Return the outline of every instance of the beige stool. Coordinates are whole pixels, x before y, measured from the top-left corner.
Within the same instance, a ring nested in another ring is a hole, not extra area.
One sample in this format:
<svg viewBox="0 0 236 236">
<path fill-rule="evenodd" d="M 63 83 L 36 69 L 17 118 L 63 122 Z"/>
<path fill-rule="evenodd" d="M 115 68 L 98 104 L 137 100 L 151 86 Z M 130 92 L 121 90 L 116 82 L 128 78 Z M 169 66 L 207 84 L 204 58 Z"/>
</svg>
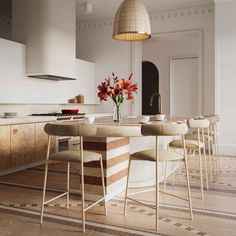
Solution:
<svg viewBox="0 0 236 236">
<path fill-rule="evenodd" d="M 61 124 L 49 123 L 45 125 L 45 132 L 49 135 L 47 153 L 45 167 L 45 171 L 43 191 L 43 196 L 41 212 L 41 219 L 40 221 L 42 225 L 43 220 L 44 206 L 49 203 L 63 196 L 67 196 L 67 200 L 66 205 L 69 210 L 69 194 L 72 192 L 77 193 L 81 193 L 82 199 L 82 224 L 83 232 L 85 232 L 85 212 L 98 203 L 104 201 L 105 214 L 107 214 L 106 205 L 105 187 L 104 178 L 102 158 L 101 154 L 91 151 L 83 150 L 83 137 L 87 137 L 96 135 L 97 130 L 95 125 Z M 103 192 L 103 197 L 91 205 L 85 208 L 84 191 L 84 163 L 92 162 L 93 161 L 100 161 Z M 45 201 L 46 187 L 47 183 L 48 165 L 50 163 L 58 162 L 67 162 L 67 188 L 65 192 L 49 200 Z M 68 150 L 59 152 L 50 156 L 50 145 L 52 136 L 68 136 L 66 137 L 79 136 L 80 138 L 80 150 L 76 151 L 72 151 Z M 70 189 L 70 162 L 75 162 L 81 164 L 80 174 L 81 186 L 81 190 Z"/>
<path fill-rule="evenodd" d="M 213 156 L 215 161 L 214 170 L 214 171 L 216 175 L 217 169 L 220 169 L 220 161 L 219 144 L 219 137 L 218 128 L 218 124 L 220 120 L 219 116 L 217 115 L 211 115 L 209 116 L 205 116 L 205 118 L 209 120 L 210 124 L 210 131 L 211 143 L 211 147 L 209 148 L 211 151 L 212 156 Z"/>
<path fill-rule="evenodd" d="M 159 196 L 159 192 L 161 192 L 159 189 L 159 173 L 158 166 L 159 168 L 158 162 L 184 162 L 186 170 L 186 176 L 188 192 L 188 199 L 182 197 L 171 194 L 165 192 L 165 194 L 184 200 L 189 202 L 189 206 L 190 216 L 191 220 L 193 218 L 192 211 L 192 207 L 190 189 L 188 174 L 188 167 L 186 155 L 185 144 L 185 139 L 184 135 L 188 129 L 187 125 L 183 123 L 179 124 L 175 123 L 164 123 L 162 124 L 148 124 L 142 125 L 141 130 L 142 135 L 147 136 L 156 136 L 156 148 L 137 152 L 132 154 L 129 161 L 127 182 L 125 194 L 124 214 L 126 214 L 127 200 L 130 200 L 139 203 L 148 207 L 150 207 L 156 211 L 156 230 L 158 230 L 158 218 Z M 146 204 L 129 197 L 131 195 L 147 191 L 144 191 L 133 193 L 128 194 L 128 188 L 130 168 L 130 164 L 132 160 L 142 160 L 154 162 L 156 163 L 156 189 L 155 187 L 156 195 L 156 203 L 155 207 Z M 159 136 L 176 136 L 181 134 L 184 145 L 184 154 L 177 153 L 171 150 L 159 150 Z"/>
<path fill-rule="evenodd" d="M 208 134 L 204 134 L 204 138 L 201 134 L 200 137 L 201 142 L 205 144 L 204 147 L 205 145 L 205 153 L 206 151 L 206 144 L 208 147 L 208 152 L 209 168 L 209 172 L 207 168 L 207 173 L 211 174 L 210 175 L 210 180 L 212 183 L 213 179 L 213 169 L 214 169 L 212 164 L 213 162 L 213 156 L 211 152 L 212 139 L 210 135 L 209 128 L 207 129 Z M 192 134 L 190 134 L 186 135 L 186 140 L 198 140 L 198 134 L 194 133 Z M 209 189 L 209 187 L 207 183 L 206 184 L 206 188 Z"/>
<path fill-rule="evenodd" d="M 208 119 L 198 118 L 192 118 L 187 121 L 188 126 L 190 129 L 197 130 L 197 137 L 192 137 L 194 139 L 189 139 L 192 136 L 187 136 L 186 141 L 186 149 L 193 153 L 198 152 L 199 156 L 199 167 L 200 177 L 201 197 L 203 200 L 204 196 L 203 185 L 202 162 L 202 152 L 203 150 L 204 162 L 205 170 L 206 186 L 207 190 L 209 188 L 208 184 L 207 161 L 206 157 L 205 140 L 205 135 L 204 133 L 206 128 L 208 131 L 208 140 L 210 139 L 209 136 L 209 123 Z M 169 143 L 169 148 L 178 149 L 178 148 L 182 149 L 184 145 L 182 141 L 183 140 L 175 140 Z"/>
</svg>

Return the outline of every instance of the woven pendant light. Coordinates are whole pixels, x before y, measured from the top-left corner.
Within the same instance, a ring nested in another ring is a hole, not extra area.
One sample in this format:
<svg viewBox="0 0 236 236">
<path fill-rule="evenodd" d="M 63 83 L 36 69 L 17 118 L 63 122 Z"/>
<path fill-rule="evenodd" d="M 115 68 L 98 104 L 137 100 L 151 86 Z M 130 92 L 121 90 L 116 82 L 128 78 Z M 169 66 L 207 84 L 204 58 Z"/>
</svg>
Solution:
<svg viewBox="0 0 236 236">
<path fill-rule="evenodd" d="M 143 0 L 124 0 L 118 9 L 114 19 L 113 30 L 113 39 L 125 41 L 140 41 L 147 40 L 151 38 L 151 32 L 150 21 L 147 10 L 146 9 L 142 1 Z"/>
</svg>

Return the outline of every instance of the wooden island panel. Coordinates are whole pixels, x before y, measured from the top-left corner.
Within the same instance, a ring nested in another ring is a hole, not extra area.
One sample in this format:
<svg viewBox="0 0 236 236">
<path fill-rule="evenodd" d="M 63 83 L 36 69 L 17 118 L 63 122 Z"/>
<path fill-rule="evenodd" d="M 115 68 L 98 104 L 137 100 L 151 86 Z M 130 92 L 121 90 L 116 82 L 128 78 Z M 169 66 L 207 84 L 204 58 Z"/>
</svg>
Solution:
<svg viewBox="0 0 236 236">
<path fill-rule="evenodd" d="M 35 126 L 35 153 L 34 158 L 35 162 L 38 161 L 45 160 L 46 158 L 48 142 L 48 135 L 45 133 L 44 128 L 44 127 L 46 123 L 36 123 Z M 51 144 L 50 155 L 56 152 L 56 139 L 54 136 L 51 140 Z"/>
<path fill-rule="evenodd" d="M 11 167 L 15 167 L 26 164 L 34 162 L 34 124 L 22 124 L 18 125 L 12 125 L 11 128 Z"/>
<path fill-rule="evenodd" d="M 125 187 L 126 180 L 128 168 L 129 152 L 129 138 L 117 138 L 108 137 L 104 138 L 84 138 L 84 149 L 88 150 L 92 150 L 102 154 L 104 170 L 105 184 L 107 199 L 108 200 L 118 195 L 124 191 Z M 98 162 L 85 163 L 85 184 L 86 198 L 91 200 L 96 198 L 95 196 L 102 194 L 102 188 L 100 163 Z"/>
<path fill-rule="evenodd" d="M 10 167 L 11 162 L 10 155 L 10 127 L 9 125 L 7 126 L 0 126 L 0 171 L 2 170 L 9 169 Z"/>
</svg>

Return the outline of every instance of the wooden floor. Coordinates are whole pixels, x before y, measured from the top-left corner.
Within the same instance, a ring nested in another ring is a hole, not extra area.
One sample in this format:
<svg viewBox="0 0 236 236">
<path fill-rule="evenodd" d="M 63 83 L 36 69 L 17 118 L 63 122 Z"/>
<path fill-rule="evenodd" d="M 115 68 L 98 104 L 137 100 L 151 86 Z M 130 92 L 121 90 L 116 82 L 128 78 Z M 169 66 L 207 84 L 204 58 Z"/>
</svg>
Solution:
<svg viewBox="0 0 236 236">
<path fill-rule="evenodd" d="M 80 197 L 76 195 L 71 195 L 71 206 L 69 210 L 65 210 L 65 199 L 60 199 L 47 206 L 44 223 L 40 227 L 39 220 L 40 203 L 42 196 L 42 192 L 43 172 L 41 167 L 29 169 L 24 171 L 5 176 L 0 177 L 0 236 L 54 235 L 58 236 L 77 235 L 121 235 L 125 236 L 134 235 L 178 235 L 182 236 L 189 235 L 211 235 L 216 236 L 229 235 L 231 236 L 236 235 L 236 157 L 221 157 L 221 168 L 210 185 L 209 190 L 205 191 L 205 199 L 201 201 L 200 196 L 198 173 L 197 169 L 191 168 L 191 187 L 194 213 L 194 217 L 193 221 L 189 220 L 188 207 L 187 203 L 171 197 L 161 195 L 161 204 L 159 212 L 159 217 L 160 229 L 157 233 L 153 231 L 154 227 L 154 210 L 137 204 L 133 202 L 129 202 L 127 216 L 123 217 L 123 197 L 122 195 L 108 202 L 108 216 L 103 215 L 103 206 L 101 205 L 91 209 L 86 215 L 86 234 L 81 233 L 81 224 Z M 64 188 L 66 181 L 65 174 L 61 166 L 56 165 L 50 168 L 48 197 L 56 195 L 55 189 L 60 189 Z M 178 194 L 182 196 L 187 196 L 186 187 L 183 174 L 180 173 L 176 175 L 176 182 L 174 186 L 171 185 L 171 177 L 168 181 L 167 191 Z M 144 199 L 145 203 L 154 204 L 155 195 L 153 191 L 137 195 L 137 199 Z M 72 186 L 77 187 L 79 178 L 75 169 L 72 173 Z"/>
</svg>

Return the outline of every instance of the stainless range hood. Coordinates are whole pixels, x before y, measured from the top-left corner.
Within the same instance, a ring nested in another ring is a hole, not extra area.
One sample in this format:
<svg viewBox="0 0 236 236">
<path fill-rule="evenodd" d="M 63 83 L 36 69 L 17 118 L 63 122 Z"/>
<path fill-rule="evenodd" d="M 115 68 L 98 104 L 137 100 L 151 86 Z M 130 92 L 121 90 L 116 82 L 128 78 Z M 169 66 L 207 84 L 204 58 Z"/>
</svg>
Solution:
<svg viewBox="0 0 236 236">
<path fill-rule="evenodd" d="M 26 75 L 29 77 L 41 79 L 52 80 L 56 81 L 67 80 L 76 80 L 76 78 L 66 77 L 61 76 L 49 75 L 42 74 L 28 75 L 30 74 Z"/>
<path fill-rule="evenodd" d="M 75 80 L 76 78 L 75 70 L 76 50 L 76 1 L 74 0 L 13 0 L 13 12 L 12 16 L 13 34 L 13 40 L 26 44 L 26 75 L 33 78 L 59 81 L 64 80 Z"/>
</svg>

